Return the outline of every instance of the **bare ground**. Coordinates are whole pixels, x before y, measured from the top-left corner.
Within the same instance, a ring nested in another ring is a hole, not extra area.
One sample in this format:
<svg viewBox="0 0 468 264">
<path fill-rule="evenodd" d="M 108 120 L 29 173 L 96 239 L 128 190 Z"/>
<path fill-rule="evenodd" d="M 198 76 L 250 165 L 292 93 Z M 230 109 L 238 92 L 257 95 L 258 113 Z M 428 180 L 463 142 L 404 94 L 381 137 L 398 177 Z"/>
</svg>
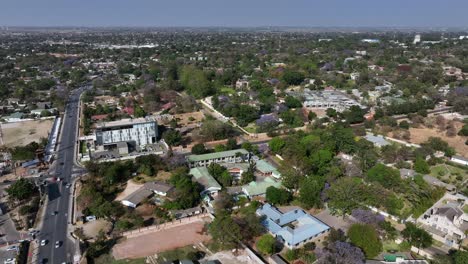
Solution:
<svg viewBox="0 0 468 264">
<path fill-rule="evenodd" d="M 456 152 L 464 156 L 468 155 L 468 145 L 465 145 L 465 141 L 467 140 L 467 137 L 458 136 L 450 137 L 446 136 L 445 131 L 440 131 L 436 128 L 428 128 L 423 126 L 419 128 L 409 128 L 411 134 L 410 141 L 412 143 L 418 144 L 426 142 L 430 137 L 438 137 L 447 142 L 450 146 L 454 148 Z M 457 124 L 457 132 L 461 128 L 461 124 Z"/>
<path fill-rule="evenodd" d="M 125 190 L 118 195 L 115 200 L 118 201 L 120 201 L 143 186 L 143 184 L 138 184 L 132 181 L 133 180 L 128 180 L 127 183 Z"/>
<path fill-rule="evenodd" d="M 39 120 L 10 123 L 2 124 L 3 138 L 4 144 L 9 147 L 22 146 L 26 145 L 34 141 L 39 142 L 41 138 L 47 138 L 48 134 L 51 130 L 53 125 L 54 119 L 48 119 L 46 120 Z"/>
<path fill-rule="evenodd" d="M 166 251 L 190 245 L 208 241 L 212 238 L 208 235 L 203 233 L 205 221 L 201 219 L 197 221 L 154 232 L 150 232 L 136 237 L 131 237 L 115 245 L 112 252 L 115 259 L 139 258 Z"/>
</svg>

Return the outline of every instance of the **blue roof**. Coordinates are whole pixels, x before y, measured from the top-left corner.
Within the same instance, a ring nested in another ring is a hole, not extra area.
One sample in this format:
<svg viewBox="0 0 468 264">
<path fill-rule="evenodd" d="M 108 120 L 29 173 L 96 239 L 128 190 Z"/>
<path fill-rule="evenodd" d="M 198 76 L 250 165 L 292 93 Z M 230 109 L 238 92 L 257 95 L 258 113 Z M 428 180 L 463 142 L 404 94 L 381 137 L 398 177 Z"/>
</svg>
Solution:
<svg viewBox="0 0 468 264">
<path fill-rule="evenodd" d="M 31 160 L 23 163 L 22 164 L 21 166 L 24 168 L 27 168 L 28 167 L 37 165 L 40 161 L 37 159 L 33 159 L 35 160 Z"/>
<path fill-rule="evenodd" d="M 286 213 L 283 213 L 273 206 L 269 204 L 266 204 L 257 210 L 257 214 L 266 216 L 265 220 L 261 223 L 275 236 L 279 236 L 287 243 L 292 246 L 299 244 L 329 229 L 330 227 L 301 209 L 292 210 Z M 288 225 L 293 223 L 293 227 L 289 226 L 291 225 Z"/>
</svg>

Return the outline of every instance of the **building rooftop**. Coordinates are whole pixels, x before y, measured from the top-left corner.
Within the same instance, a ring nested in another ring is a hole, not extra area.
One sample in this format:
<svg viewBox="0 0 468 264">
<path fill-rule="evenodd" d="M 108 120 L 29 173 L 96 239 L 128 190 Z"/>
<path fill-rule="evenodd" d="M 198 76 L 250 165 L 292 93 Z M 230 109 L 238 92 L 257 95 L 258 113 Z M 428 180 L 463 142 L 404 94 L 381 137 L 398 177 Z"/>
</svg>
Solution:
<svg viewBox="0 0 468 264">
<path fill-rule="evenodd" d="M 281 186 L 281 182 L 278 182 L 268 177 L 264 179 L 266 180 L 260 181 L 253 181 L 248 184 L 243 186 L 243 190 L 247 195 L 252 196 L 256 196 L 265 194 L 267 188 L 272 186 L 278 188 L 282 187 Z"/>
<path fill-rule="evenodd" d="M 155 181 L 153 182 L 148 182 L 144 184 L 144 187 L 152 191 L 154 191 L 166 193 L 172 190 L 175 187 L 170 184 L 163 182 Z"/>
<path fill-rule="evenodd" d="M 222 188 L 220 184 L 215 180 L 213 176 L 211 176 L 206 167 L 198 167 L 196 168 L 192 168 L 189 173 L 195 178 L 197 182 L 201 184 L 204 188 L 206 190 L 210 188 L 216 188 L 220 189 Z"/>
<path fill-rule="evenodd" d="M 134 192 L 130 194 L 121 201 L 127 201 L 133 204 L 137 205 L 142 202 L 145 198 L 149 197 L 153 192 L 143 186 Z"/>
<path fill-rule="evenodd" d="M 267 203 L 257 210 L 257 214 L 266 217 L 262 223 L 269 231 L 277 236 L 281 236 L 289 245 L 293 246 L 303 242 L 321 233 L 330 229 L 330 227 L 311 215 L 300 209 L 292 210 L 286 213 L 282 213 L 275 207 Z"/>
<path fill-rule="evenodd" d="M 218 152 L 205 154 L 199 155 L 190 155 L 186 158 L 190 162 L 205 161 L 203 160 L 217 159 L 231 156 L 235 156 L 238 152 L 239 153 L 243 155 L 247 155 L 249 153 L 247 150 L 243 149 L 235 149 L 237 150 L 233 150 Z"/>
<path fill-rule="evenodd" d="M 132 125 L 150 122 L 154 122 L 156 121 L 152 118 L 150 117 L 147 117 L 143 118 L 136 118 L 132 119 L 132 118 L 118 120 L 116 121 L 105 122 L 96 124 L 96 128 L 113 127 L 124 126 L 128 125 Z"/>
<path fill-rule="evenodd" d="M 380 135 L 378 135 L 368 134 L 370 133 L 366 134 L 365 139 L 369 141 L 375 145 L 382 147 L 380 146 L 390 145 L 390 144 L 384 137 Z"/>
</svg>

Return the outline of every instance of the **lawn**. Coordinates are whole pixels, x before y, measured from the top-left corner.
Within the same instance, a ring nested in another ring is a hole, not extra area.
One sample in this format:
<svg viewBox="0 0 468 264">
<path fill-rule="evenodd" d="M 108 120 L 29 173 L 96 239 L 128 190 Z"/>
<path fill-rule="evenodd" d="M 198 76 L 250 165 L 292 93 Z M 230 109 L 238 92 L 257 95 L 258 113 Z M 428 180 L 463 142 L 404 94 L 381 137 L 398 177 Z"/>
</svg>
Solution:
<svg viewBox="0 0 468 264">
<path fill-rule="evenodd" d="M 387 241 L 383 241 L 383 249 L 385 252 L 389 252 L 393 250 L 396 251 L 400 250 L 399 249 L 399 246 L 395 241 L 391 240 L 385 240 Z"/>
<path fill-rule="evenodd" d="M 451 165 L 445 164 L 441 164 L 431 167 L 431 171 L 430 175 L 434 177 L 438 178 L 443 181 L 448 183 L 455 184 L 455 185 L 460 184 L 462 180 L 468 177 L 468 171 Z"/>
<path fill-rule="evenodd" d="M 187 259 L 188 254 L 191 253 L 195 253 L 199 251 L 198 249 L 194 248 L 194 246 L 190 245 L 191 246 L 187 246 L 173 250 L 164 252 L 158 254 L 158 261 L 164 262 L 178 260 Z"/>
<path fill-rule="evenodd" d="M 244 129 L 250 133 L 256 133 L 257 127 L 255 123 L 249 123 L 248 126 L 244 127 Z"/>
<path fill-rule="evenodd" d="M 223 86 L 225 87 L 220 88 L 220 92 L 224 94 L 234 94 L 235 92 L 236 91 L 232 88 L 227 86 Z"/>
</svg>

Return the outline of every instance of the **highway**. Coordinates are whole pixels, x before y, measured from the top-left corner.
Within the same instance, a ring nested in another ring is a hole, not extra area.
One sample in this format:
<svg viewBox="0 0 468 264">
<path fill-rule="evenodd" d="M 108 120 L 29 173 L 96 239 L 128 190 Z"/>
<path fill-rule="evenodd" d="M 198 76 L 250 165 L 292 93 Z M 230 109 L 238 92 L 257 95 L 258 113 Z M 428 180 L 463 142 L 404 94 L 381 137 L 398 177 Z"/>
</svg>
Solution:
<svg viewBox="0 0 468 264">
<path fill-rule="evenodd" d="M 79 118 L 79 98 L 81 94 L 86 88 L 84 87 L 71 92 L 68 103 L 66 106 L 61 132 L 58 142 L 56 158 L 51 174 L 61 178 L 63 180 L 48 184 L 46 188 L 48 199 L 38 238 L 38 244 L 39 248 L 37 258 L 37 263 L 73 263 L 76 246 L 68 234 L 73 230 L 68 230 L 68 226 L 70 221 L 70 214 L 69 210 L 71 205 L 72 188 L 66 188 L 66 184 L 72 182 L 78 171 L 83 171 L 75 163 L 75 144 L 77 140 L 77 121 Z M 43 246 L 39 246 L 40 240 L 46 240 L 47 244 Z M 60 244 L 57 249 L 55 244 L 58 240 Z"/>
</svg>

